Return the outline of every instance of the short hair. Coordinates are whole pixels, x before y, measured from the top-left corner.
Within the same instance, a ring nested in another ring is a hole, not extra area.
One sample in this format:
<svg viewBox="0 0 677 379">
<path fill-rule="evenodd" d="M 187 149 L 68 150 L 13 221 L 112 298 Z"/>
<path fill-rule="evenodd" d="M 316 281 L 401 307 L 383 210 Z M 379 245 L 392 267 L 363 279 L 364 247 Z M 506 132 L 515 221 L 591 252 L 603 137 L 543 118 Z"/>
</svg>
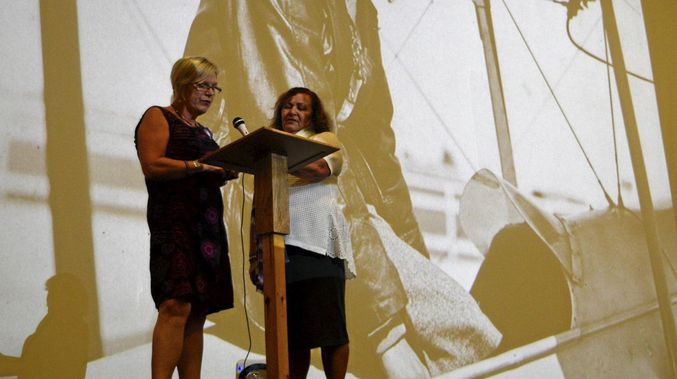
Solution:
<svg viewBox="0 0 677 379">
<path fill-rule="evenodd" d="M 273 117 L 271 121 L 270 127 L 276 129 L 283 130 L 282 125 L 283 120 L 281 115 L 283 106 L 294 96 L 298 94 L 307 94 L 311 99 L 311 126 L 316 133 L 319 133 L 331 130 L 331 121 L 318 95 L 310 89 L 303 87 L 293 87 L 279 96 L 275 104 L 275 109 Z"/>
<path fill-rule="evenodd" d="M 206 58 L 197 56 L 182 57 L 174 63 L 170 77 L 173 91 L 172 100 L 183 100 L 183 96 L 187 93 L 187 89 L 193 84 L 205 80 L 208 76 L 212 75 L 216 76 L 218 72 L 218 67 Z"/>
</svg>

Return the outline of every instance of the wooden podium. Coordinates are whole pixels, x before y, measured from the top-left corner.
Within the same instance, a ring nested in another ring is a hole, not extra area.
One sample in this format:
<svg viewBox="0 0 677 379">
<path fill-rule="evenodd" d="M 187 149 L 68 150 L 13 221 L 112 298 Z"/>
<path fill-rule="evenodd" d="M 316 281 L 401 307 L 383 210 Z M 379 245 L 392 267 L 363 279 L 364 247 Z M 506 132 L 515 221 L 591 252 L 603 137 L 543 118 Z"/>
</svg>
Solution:
<svg viewBox="0 0 677 379">
<path fill-rule="evenodd" d="M 338 147 L 321 143 L 271 128 L 263 127 L 243 137 L 200 159 L 201 162 L 255 175 L 254 194 L 256 232 L 262 242 L 263 248 L 265 335 L 267 378 L 289 378 L 289 366 L 288 362 L 284 235 L 289 233 L 288 193 L 287 174 L 338 150 Z"/>
</svg>

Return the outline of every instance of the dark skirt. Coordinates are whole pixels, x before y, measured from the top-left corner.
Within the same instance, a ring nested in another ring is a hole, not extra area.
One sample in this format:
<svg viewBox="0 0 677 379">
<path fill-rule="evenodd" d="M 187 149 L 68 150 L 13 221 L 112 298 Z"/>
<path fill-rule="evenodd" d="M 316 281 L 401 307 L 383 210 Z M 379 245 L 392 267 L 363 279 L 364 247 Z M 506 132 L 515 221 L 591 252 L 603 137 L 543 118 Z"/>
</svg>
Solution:
<svg viewBox="0 0 677 379">
<path fill-rule="evenodd" d="M 287 260 L 286 268 L 288 273 L 287 280 L 287 319 L 289 348 L 293 350 L 300 349 L 310 349 L 325 346 L 337 346 L 349 343 L 345 311 L 345 277 L 342 259 L 333 258 L 306 251 L 297 247 L 287 245 Z"/>
</svg>

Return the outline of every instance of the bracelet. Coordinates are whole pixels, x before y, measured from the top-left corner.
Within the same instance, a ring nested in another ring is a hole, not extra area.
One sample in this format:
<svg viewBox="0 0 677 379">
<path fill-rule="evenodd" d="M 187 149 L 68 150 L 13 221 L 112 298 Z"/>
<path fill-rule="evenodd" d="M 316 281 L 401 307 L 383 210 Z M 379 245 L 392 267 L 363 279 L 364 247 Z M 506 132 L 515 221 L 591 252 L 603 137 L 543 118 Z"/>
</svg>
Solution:
<svg viewBox="0 0 677 379">
<path fill-rule="evenodd" d="M 201 171 L 202 167 L 203 167 L 201 163 L 196 160 L 192 160 L 194 161 L 190 161 L 190 165 L 189 166 L 189 161 L 183 161 L 185 166 L 186 172 L 189 174 L 196 171 Z"/>
</svg>

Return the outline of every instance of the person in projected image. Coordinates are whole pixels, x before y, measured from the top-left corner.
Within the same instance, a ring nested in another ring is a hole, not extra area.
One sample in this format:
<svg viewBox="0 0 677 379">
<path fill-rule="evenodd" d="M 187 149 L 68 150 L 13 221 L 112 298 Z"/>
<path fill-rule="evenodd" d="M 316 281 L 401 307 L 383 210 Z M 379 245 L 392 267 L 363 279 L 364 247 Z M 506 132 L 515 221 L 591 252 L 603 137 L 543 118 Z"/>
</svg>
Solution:
<svg viewBox="0 0 677 379">
<path fill-rule="evenodd" d="M 359 377 L 418 378 L 439 375 L 487 356 L 499 343 L 500 335 L 467 291 L 431 261 L 415 216 L 410 196 L 395 149 L 396 141 L 392 126 L 393 106 L 382 60 L 377 12 L 372 1 L 339 1 L 319 0 L 308 2 L 289 0 L 202 0 L 186 43 L 186 53 L 211 56 L 218 64 L 230 87 L 222 100 L 228 107 L 216 107 L 204 117 L 224 143 L 234 139 L 227 121 L 237 114 L 245 116 L 250 125 L 266 125 L 277 95 L 293 87 L 311 88 L 322 100 L 336 135 L 341 142 L 344 167 L 336 182 L 345 203 L 344 214 L 349 226 L 351 245 L 358 277 L 346 283 L 351 355 L 349 371 Z M 239 186 L 231 185 L 223 189 L 226 203 L 241 204 L 243 193 Z M 234 234 L 241 222 L 240 210 L 232 207 L 225 214 Z M 227 330 L 222 335 L 231 340 L 237 331 Z M 260 302 L 252 301 L 247 304 L 255 311 Z M 245 188 L 244 198 L 251 197 L 251 188 Z"/>
<path fill-rule="evenodd" d="M 196 118 L 208 110 L 216 94 L 222 91 L 217 82 L 218 67 L 204 57 L 186 57 L 178 60 L 173 66 L 171 74 L 173 93 L 171 104 L 164 107 L 152 106 L 144 114 L 135 129 L 135 144 L 148 191 L 147 219 L 150 232 L 150 258 L 151 294 L 158 312 L 152 340 L 152 378 L 170 378 L 177 367 L 180 378 L 196 378 L 200 376 L 203 347 L 203 329 L 206 315 L 233 307 L 233 293 L 226 232 L 223 217 L 223 204 L 220 188 L 226 181 L 238 177 L 234 172 L 199 162 L 199 158 L 218 148 L 210 130 L 199 123 Z"/>
<path fill-rule="evenodd" d="M 290 378 L 306 378 L 309 370 L 311 349 L 320 347 L 323 367 L 327 378 L 342 378 L 346 375 L 349 353 L 349 342 L 345 306 L 345 280 L 355 278 L 355 269 L 347 223 L 343 215 L 337 179 L 342 170 L 343 158 L 340 150 L 291 173 L 288 177 L 289 191 L 289 215 L 290 233 L 285 236 L 286 264 L 287 316 Z M 335 146 L 340 146 L 337 137 L 330 130 L 330 120 L 319 97 L 312 91 L 306 88 L 296 87 L 288 90 L 278 97 L 270 127 Z M 254 247 L 250 259 L 250 276 L 255 285 L 261 289 L 262 254 L 260 248 Z"/>
</svg>

